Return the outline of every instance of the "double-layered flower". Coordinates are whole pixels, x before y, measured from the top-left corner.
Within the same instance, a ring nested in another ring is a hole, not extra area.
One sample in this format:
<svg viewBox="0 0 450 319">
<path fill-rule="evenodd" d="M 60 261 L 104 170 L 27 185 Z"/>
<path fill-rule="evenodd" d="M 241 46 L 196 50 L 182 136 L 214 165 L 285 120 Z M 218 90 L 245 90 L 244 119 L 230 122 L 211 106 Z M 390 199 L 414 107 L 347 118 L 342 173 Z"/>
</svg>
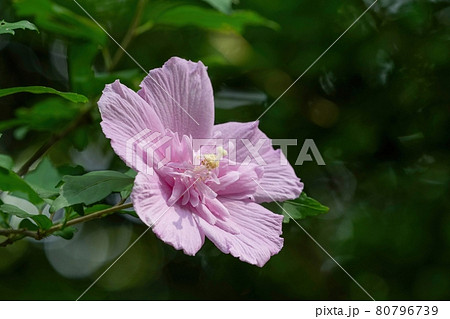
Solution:
<svg viewBox="0 0 450 319">
<path fill-rule="evenodd" d="M 160 239 L 189 255 L 195 255 L 203 245 L 206 237 L 214 243 L 222 252 L 230 254 L 248 263 L 263 266 L 272 256 L 280 251 L 283 245 L 282 230 L 282 216 L 274 213 L 261 206 L 261 202 L 282 201 L 297 198 L 304 187 L 280 150 L 274 150 L 270 139 L 258 129 L 258 122 L 242 123 L 232 122 L 214 125 L 214 103 L 212 86 L 205 66 L 200 62 L 196 63 L 175 57 L 167 61 L 162 68 L 152 70 L 141 84 L 141 88 L 137 93 L 117 81 L 106 87 L 98 104 L 102 118 L 101 125 L 114 150 L 129 166 L 138 171 L 131 197 L 136 212 L 143 222 L 147 224 Z"/>
</svg>

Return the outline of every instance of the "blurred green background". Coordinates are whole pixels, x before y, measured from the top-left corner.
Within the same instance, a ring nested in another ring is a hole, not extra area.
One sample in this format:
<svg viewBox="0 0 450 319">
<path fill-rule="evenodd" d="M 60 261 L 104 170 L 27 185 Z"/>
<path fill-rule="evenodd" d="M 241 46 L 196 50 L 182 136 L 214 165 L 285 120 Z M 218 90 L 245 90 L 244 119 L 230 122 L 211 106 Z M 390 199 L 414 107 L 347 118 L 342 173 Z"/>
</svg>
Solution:
<svg viewBox="0 0 450 319">
<path fill-rule="evenodd" d="M 450 1 L 380 0 L 295 86 L 260 119 L 261 129 L 271 138 L 299 139 L 299 146 L 289 146 L 288 159 L 294 164 L 304 139 L 313 138 L 326 163 L 325 167 L 310 161 L 295 167 L 309 195 L 330 207 L 330 212 L 317 218 L 306 219 L 300 222 L 375 299 L 450 299 L 450 202 L 449 198 L 450 120 Z M 160 66 L 172 56 L 204 61 L 212 81 L 216 97 L 216 123 L 231 121 L 254 121 L 372 2 L 368 0 L 285 0 L 197 1 L 77 0 L 147 70 Z M 277 300 L 368 300 L 367 295 L 312 242 L 298 226 L 291 222 L 283 226 L 284 249 L 261 269 L 219 252 L 209 241 L 195 257 L 185 256 L 148 233 L 82 298 L 88 300 L 202 300 L 252 300 L 256 299 Z M 33 85 L 43 85 L 88 96 L 93 103 L 97 101 L 105 84 L 118 79 L 136 90 L 144 74 L 72 0 L 1 0 L 0 18 L 10 22 L 26 19 L 34 23 L 40 32 L 17 30 L 15 35 L 0 35 L 0 88 Z M 75 300 L 145 228 L 137 219 L 115 215 L 79 226 L 74 239 L 69 241 L 53 237 L 40 242 L 25 240 L 0 250 L 0 300 Z M 83 108 L 56 97 L 21 94 L 0 98 L 0 152 L 14 157 L 17 168 L 53 133 L 64 130 Z M 113 153 L 99 126 L 99 113 L 94 109 L 78 128 L 53 147 L 47 157 L 55 167 L 77 164 L 86 170 L 111 169 L 125 171 L 126 167 Z"/>
</svg>

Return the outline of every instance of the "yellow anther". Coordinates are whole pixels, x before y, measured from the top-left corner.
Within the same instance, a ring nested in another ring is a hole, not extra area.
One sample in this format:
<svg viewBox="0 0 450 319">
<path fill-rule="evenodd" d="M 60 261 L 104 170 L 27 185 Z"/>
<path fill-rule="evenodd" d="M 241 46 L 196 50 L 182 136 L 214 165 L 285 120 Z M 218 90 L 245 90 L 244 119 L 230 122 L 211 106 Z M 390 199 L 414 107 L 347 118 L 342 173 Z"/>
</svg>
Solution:
<svg viewBox="0 0 450 319">
<path fill-rule="evenodd" d="M 204 158 L 201 162 L 201 164 L 205 166 L 210 170 L 217 168 L 219 165 L 219 160 L 215 154 L 206 154 L 205 153 Z"/>
<path fill-rule="evenodd" d="M 218 158 L 219 160 L 223 158 L 224 156 L 228 155 L 228 153 L 223 147 L 219 146 L 218 148 L 217 146 L 217 152 Z"/>
<path fill-rule="evenodd" d="M 215 168 L 219 167 L 220 161 L 224 156 L 228 155 L 228 152 L 222 147 L 217 147 L 216 152 L 216 154 L 207 154 L 203 155 L 203 158 L 200 163 L 209 170 L 215 169 Z"/>
</svg>

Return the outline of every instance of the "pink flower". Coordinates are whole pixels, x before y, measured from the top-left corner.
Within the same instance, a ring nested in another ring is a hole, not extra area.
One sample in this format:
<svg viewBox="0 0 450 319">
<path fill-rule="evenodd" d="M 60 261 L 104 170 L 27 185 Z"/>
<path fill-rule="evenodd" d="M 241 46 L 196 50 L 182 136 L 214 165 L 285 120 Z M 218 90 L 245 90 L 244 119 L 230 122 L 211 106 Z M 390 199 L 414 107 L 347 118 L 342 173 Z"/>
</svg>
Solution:
<svg viewBox="0 0 450 319">
<path fill-rule="evenodd" d="M 261 267 L 283 247 L 282 228 L 282 216 L 271 212 L 258 203 L 296 199 L 301 193 L 303 186 L 290 165 L 279 164 L 286 160 L 280 150 L 274 150 L 269 139 L 258 128 L 258 122 L 242 123 L 232 122 L 214 125 L 214 109 L 213 90 L 203 62 L 194 63 L 174 56 L 160 68 L 152 70 L 141 84 L 141 90 L 136 93 L 122 84 L 118 80 L 106 87 L 98 104 L 102 118 L 101 126 L 116 153 L 131 167 L 138 171 L 131 197 L 135 210 L 144 223 L 153 227 L 153 232 L 165 242 L 189 255 L 194 255 L 199 251 L 207 236 L 223 253 L 229 253 L 241 260 Z M 199 139 L 212 141 L 223 140 L 223 148 L 211 145 L 195 146 L 194 142 Z M 142 168 L 142 163 L 154 169 L 152 173 Z M 152 161 L 148 160 L 150 149 L 152 153 Z M 260 157 L 254 156 L 256 150 Z M 132 153 L 130 158 L 130 140 Z"/>
</svg>

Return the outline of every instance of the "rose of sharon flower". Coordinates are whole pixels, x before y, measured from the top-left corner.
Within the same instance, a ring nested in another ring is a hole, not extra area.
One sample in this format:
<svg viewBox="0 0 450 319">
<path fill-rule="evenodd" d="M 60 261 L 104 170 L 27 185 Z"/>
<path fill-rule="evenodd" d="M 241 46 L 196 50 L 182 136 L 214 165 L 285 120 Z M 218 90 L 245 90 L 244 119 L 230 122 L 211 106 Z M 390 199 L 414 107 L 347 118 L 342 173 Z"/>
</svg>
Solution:
<svg viewBox="0 0 450 319">
<path fill-rule="evenodd" d="M 258 122 L 242 123 L 232 122 L 214 125 L 214 104 L 212 86 L 203 62 L 194 63 L 174 56 L 160 68 L 152 70 L 140 85 L 141 89 L 137 93 L 117 81 L 106 86 L 98 103 L 102 119 L 101 125 L 104 133 L 111 141 L 112 148 L 129 166 L 138 171 L 131 197 L 136 212 L 142 221 L 152 228 L 158 238 L 189 255 L 194 255 L 199 251 L 207 236 L 223 253 L 228 253 L 246 262 L 262 267 L 272 256 L 280 251 L 283 245 L 282 230 L 282 216 L 268 210 L 258 203 L 296 199 L 304 187 L 280 150 L 274 150 L 269 139 L 258 128 Z M 223 147 L 205 146 L 195 148 L 195 139 L 216 140 L 221 138 Z M 135 158 L 152 166 L 152 173 L 144 169 Z M 145 158 L 150 148 L 154 154 L 152 163 Z M 130 141 L 136 141 L 133 150 L 130 158 Z"/>
</svg>

